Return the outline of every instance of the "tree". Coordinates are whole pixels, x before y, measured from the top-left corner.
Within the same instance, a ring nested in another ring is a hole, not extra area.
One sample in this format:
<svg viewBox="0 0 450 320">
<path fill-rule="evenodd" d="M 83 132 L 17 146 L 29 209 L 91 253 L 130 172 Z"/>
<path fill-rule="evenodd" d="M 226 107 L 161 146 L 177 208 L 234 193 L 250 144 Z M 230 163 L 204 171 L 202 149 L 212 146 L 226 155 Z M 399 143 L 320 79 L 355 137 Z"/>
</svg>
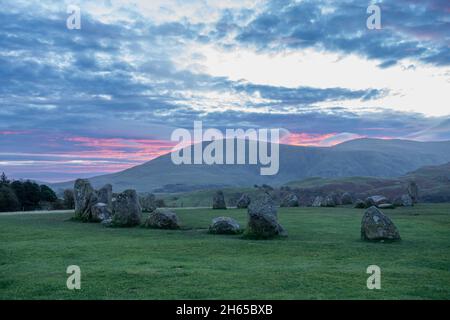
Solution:
<svg viewBox="0 0 450 320">
<path fill-rule="evenodd" d="M 56 202 L 58 198 L 57 197 L 55 193 L 52 189 L 45 185 L 41 185 L 40 188 L 40 201 L 44 201 L 54 203 L 52 202 Z"/>
<path fill-rule="evenodd" d="M 64 207 L 67 209 L 74 209 L 75 207 L 74 195 L 74 191 L 71 189 L 65 189 L 63 193 L 63 199 Z"/>
<path fill-rule="evenodd" d="M 18 199 L 20 206 L 20 210 L 24 210 L 25 194 L 23 184 L 21 181 L 13 181 L 10 186 L 11 186 L 11 188 L 15 193 Z"/>
<path fill-rule="evenodd" d="M 11 187 L 14 191 L 20 203 L 22 210 L 34 210 L 39 208 L 40 194 L 40 189 L 39 185 L 33 182 L 29 181 L 21 182 L 23 181 L 15 181 L 11 183 Z"/>
<path fill-rule="evenodd" d="M 0 185 L 0 212 L 16 211 L 21 209 L 20 203 L 13 189 L 10 187 L 6 185 Z"/>
<path fill-rule="evenodd" d="M 40 188 L 38 184 L 34 182 L 28 180 L 23 183 L 23 185 L 25 196 L 25 200 L 23 204 L 25 210 L 34 210 L 38 208 L 39 207 L 40 195 Z"/>
<path fill-rule="evenodd" d="M 5 173 L 3 171 L 0 177 L 0 186 L 4 186 L 6 185 L 7 187 L 10 183 L 10 179 L 9 181 Z"/>
</svg>

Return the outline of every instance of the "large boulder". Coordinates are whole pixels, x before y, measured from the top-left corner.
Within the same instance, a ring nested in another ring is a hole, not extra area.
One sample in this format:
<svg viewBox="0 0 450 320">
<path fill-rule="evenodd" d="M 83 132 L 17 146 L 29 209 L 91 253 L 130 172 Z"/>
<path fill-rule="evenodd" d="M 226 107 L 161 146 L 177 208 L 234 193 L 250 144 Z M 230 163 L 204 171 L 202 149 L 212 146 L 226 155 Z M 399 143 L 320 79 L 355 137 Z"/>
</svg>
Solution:
<svg viewBox="0 0 450 320">
<path fill-rule="evenodd" d="M 412 181 L 408 184 L 408 186 L 407 191 L 413 202 L 413 204 L 414 204 L 418 203 L 419 197 L 419 190 L 417 185 L 416 182 Z"/>
<path fill-rule="evenodd" d="M 298 207 L 299 205 L 299 201 L 298 197 L 293 193 L 289 193 L 291 194 L 287 194 L 282 200 L 280 204 L 281 207 Z"/>
<path fill-rule="evenodd" d="M 287 236 L 287 234 L 283 227 L 278 223 L 277 214 L 277 208 L 274 201 L 269 194 L 265 193 L 265 194 L 252 201 L 248 208 L 248 223 L 246 231 L 246 236 L 251 238 L 264 239 L 268 239 L 277 236 Z"/>
<path fill-rule="evenodd" d="M 143 213 L 144 212 L 153 212 L 157 207 L 156 202 L 156 198 L 154 194 L 150 193 L 146 193 L 146 194 L 140 196 L 140 198 L 139 198 Z"/>
<path fill-rule="evenodd" d="M 240 233 L 240 227 L 239 223 L 235 220 L 231 218 L 227 217 L 218 217 L 213 219 L 211 224 L 209 228 L 209 232 L 211 233 L 218 234 L 235 234 Z"/>
<path fill-rule="evenodd" d="M 97 191 L 98 203 L 102 203 L 106 204 L 108 209 L 111 210 L 112 210 L 112 186 L 111 184 L 107 184 Z"/>
<path fill-rule="evenodd" d="M 177 215 L 173 212 L 167 209 L 155 209 L 148 217 L 144 223 L 144 227 L 162 229 L 180 229 L 179 221 Z"/>
<path fill-rule="evenodd" d="M 213 209 L 226 209 L 226 205 L 224 195 L 222 191 L 217 191 L 214 196 L 213 199 Z"/>
<path fill-rule="evenodd" d="M 347 192 L 345 192 L 342 196 L 341 201 L 343 206 L 344 205 L 352 205 L 353 203 L 353 198 L 351 194 Z"/>
<path fill-rule="evenodd" d="M 321 196 L 316 196 L 312 204 L 312 207 L 321 207 L 325 205 L 323 205 L 324 203 L 324 198 Z"/>
<path fill-rule="evenodd" d="M 251 201 L 250 197 L 246 194 L 242 194 L 242 195 L 238 201 L 237 202 L 237 208 L 244 209 L 248 208 L 248 207 L 251 202 Z"/>
<path fill-rule="evenodd" d="M 375 206 L 371 206 L 365 213 L 362 219 L 361 226 L 361 239 L 370 241 L 389 240 L 401 240 L 399 232 L 397 228 L 392 221 L 377 208 Z"/>
<path fill-rule="evenodd" d="M 74 188 L 75 214 L 75 218 L 83 221 L 88 222 L 92 221 L 92 212 L 91 210 L 94 205 L 98 203 L 97 193 L 95 191 L 88 180 L 84 179 L 78 179 L 75 181 Z"/>
<path fill-rule="evenodd" d="M 335 207 L 337 205 L 336 200 L 334 196 L 335 195 L 328 195 L 325 199 L 324 206 L 327 207 Z"/>
<path fill-rule="evenodd" d="M 97 203 L 91 207 L 91 221 L 94 222 L 102 222 L 111 218 L 111 212 L 107 204 L 103 203 Z"/>
<path fill-rule="evenodd" d="M 413 201 L 409 194 L 405 194 L 401 196 L 396 198 L 394 201 L 394 205 L 398 207 L 404 206 L 405 207 L 409 207 L 413 206 Z"/>
<path fill-rule="evenodd" d="M 112 225 L 121 227 L 134 226 L 139 225 L 141 221 L 142 210 L 139 201 L 138 196 L 135 190 L 127 190 L 117 195 L 113 200 L 113 213 L 111 221 Z"/>
<path fill-rule="evenodd" d="M 366 198 L 365 204 L 366 202 L 366 208 L 368 208 L 372 206 L 378 206 L 382 204 L 386 204 L 390 203 L 389 199 L 381 195 L 377 195 Z"/>
</svg>

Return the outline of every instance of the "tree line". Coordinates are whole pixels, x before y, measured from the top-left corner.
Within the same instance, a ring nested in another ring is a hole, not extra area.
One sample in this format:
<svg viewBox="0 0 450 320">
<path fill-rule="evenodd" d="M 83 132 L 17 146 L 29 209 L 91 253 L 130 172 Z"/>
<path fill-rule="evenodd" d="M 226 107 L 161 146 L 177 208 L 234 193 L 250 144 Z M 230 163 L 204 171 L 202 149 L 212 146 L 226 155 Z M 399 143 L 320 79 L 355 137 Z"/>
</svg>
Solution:
<svg viewBox="0 0 450 320">
<path fill-rule="evenodd" d="M 73 190 L 68 189 L 64 191 L 62 199 L 59 199 L 52 189 L 45 185 L 40 185 L 32 181 L 9 180 L 4 172 L 0 177 L 0 212 L 22 211 L 45 210 L 74 209 L 74 201 Z"/>
</svg>

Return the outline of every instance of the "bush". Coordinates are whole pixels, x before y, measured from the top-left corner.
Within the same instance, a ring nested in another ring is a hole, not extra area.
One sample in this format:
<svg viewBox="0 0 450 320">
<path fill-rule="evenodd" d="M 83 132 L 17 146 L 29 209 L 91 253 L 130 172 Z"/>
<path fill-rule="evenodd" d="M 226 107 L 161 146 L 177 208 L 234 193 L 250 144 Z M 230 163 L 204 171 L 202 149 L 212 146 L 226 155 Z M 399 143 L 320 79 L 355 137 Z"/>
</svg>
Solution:
<svg viewBox="0 0 450 320">
<path fill-rule="evenodd" d="M 0 212 L 16 211 L 21 209 L 20 203 L 14 191 L 11 187 L 5 185 L 1 185 L 0 188 Z"/>
</svg>

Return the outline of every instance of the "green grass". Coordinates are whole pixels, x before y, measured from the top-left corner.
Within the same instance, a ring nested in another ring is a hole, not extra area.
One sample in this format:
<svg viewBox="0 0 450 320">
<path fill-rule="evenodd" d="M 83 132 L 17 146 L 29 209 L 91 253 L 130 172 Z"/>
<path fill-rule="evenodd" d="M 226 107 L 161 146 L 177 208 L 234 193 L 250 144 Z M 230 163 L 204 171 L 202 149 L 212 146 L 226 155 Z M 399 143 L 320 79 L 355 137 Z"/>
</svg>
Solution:
<svg viewBox="0 0 450 320">
<path fill-rule="evenodd" d="M 100 225 L 70 221 L 71 213 L 59 213 L 0 216 L 0 299 L 241 299 L 450 299 L 450 205 L 425 205 L 386 211 L 399 228 L 403 241 L 395 243 L 369 243 L 359 240 L 360 222 L 363 211 L 349 208 L 296 208 L 279 210 L 280 221 L 289 233 L 289 238 L 263 241 L 245 240 L 240 236 L 211 235 L 206 230 L 212 218 L 219 215 L 233 216 L 245 226 L 246 214 L 244 210 L 215 211 L 204 209 L 176 211 L 184 227 L 180 230 L 171 231 L 136 228 L 127 229 L 105 228 Z M 81 291 L 71 291 L 66 288 L 66 267 L 73 264 L 80 265 L 82 273 Z M 366 267 L 373 264 L 380 266 L 382 273 L 382 290 L 368 290 L 366 286 Z"/>
</svg>

